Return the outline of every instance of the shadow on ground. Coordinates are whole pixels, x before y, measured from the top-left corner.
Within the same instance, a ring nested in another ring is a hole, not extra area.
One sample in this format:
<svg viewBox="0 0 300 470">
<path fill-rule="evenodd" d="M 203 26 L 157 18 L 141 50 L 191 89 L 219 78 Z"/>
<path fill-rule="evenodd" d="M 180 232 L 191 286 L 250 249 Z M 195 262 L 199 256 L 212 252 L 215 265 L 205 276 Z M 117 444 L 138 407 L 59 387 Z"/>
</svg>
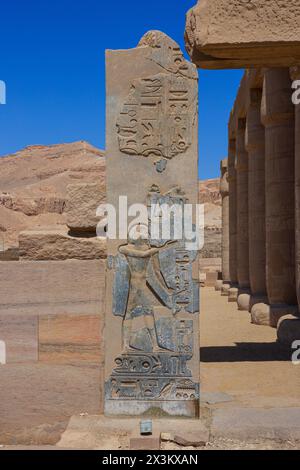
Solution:
<svg viewBox="0 0 300 470">
<path fill-rule="evenodd" d="M 277 343 L 245 343 L 235 343 L 235 346 L 220 346 L 204 347 L 200 348 L 200 357 L 201 362 L 209 363 L 224 362 L 254 362 L 277 361 L 291 361 L 291 352 L 287 350 L 283 350 Z"/>
</svg>

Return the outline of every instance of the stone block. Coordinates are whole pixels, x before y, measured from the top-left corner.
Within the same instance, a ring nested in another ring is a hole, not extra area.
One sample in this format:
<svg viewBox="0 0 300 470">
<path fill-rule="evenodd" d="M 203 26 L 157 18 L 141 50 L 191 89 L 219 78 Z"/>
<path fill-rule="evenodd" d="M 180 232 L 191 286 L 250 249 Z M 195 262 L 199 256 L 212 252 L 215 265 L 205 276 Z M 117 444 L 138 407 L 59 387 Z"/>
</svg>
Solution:
<svg viewBox="0 0 300 470">
<path fill-rule="evenodd" d="M 228 302 L 237 302 L 238 298 L 238 288 L 231 288 L 229 289 Z"/>
<path fill-rule="evenodd" d="M 223 284 L 221 290 L 221 296 L 227 296 L 229 295 L 230 285 L 231 284 Z"/>
<path fill-rule="evenodd" d="M 198 67 L 216 69 L 221 68 L 236 68 L 288 66 L 299 64 L 300 52 L 300 23 L 299 4 L 298 0 L 279 2 L 275 0 L 264 1 L 260 0 L 252 0 L 248 2 L 241 0 L 199 0 L 196 6 L 188 11 L 185 36 L 186 47 L 192 60 Z"/>
<path fill-rule="evenodd" d="M 206 444 L 206 442 L 199 440 L 199 435 L 198 437 L 197 433 L 189 432 L 184 434 L 184 436 L 180 435 L 175 435 L 163 433 L 161 437 L 163 441 L 163 436 L 165 441 L 173 442 L 178 445 L 184 447 L 204 447 Z"/>
<path fill-rule="evenodd" d="M 279 342 L 290 349 L 294 341 L 300 341 L 300 317 L 298 316 L 288 315 L 281 318 L 278 323 L 277 330 L 277 337 Z"/>
<path fill-rule="evenodd" d="M 49 314 L 79 314 L 102 315 L 104 310 L 105 264 L 104 260 L 68 260 L 64 261 L 44 261 L 0 262 L 0 296 L 1 300 L 0 309 L 0 314 L 44 315 Z"/>
<path fill-rule="evenodd" d="M 0 341 L 2 345 L 2 359 L 0 362 L 9 364 L 10 363 L 20 363 L 38 361 L 38 322 L 36 314 L 28 316 L 16 315 L 0 314 Z"/>
<path fill-rule="evenodd" d="M 300 439 L 300 408 L 274 408 L 270 409 L 254 408 L 249 408 L 235 407 L 237 408 L 218 409 L 214 411 L 211 429 L 211 436 L 214 438 L 236 439 L 243 441 L 262 439 L 276 439 L 284 441 L 289 440 L 296 441 Z"/>
<path fill-rule="evenodd" d="M 269 326 L 275 328 L 277 327 L 278 323 L 282 317 L 286 317 L 288 315 L 297 315 L 298 311 L 298 307 L 296 306 L 285 305 L 277 306 L 271 306 L 267 304 L 263 303 L 257 303 L 252 307 L 251 311 L 251 315 L 252 323 L 259 325 L 265 326 Z"/>
<path fill-rule="evenodd" d="M 218 273 L 216 272 L 207 272 L 206 275 L 205 286 L 208 287 L 215 287 L 216 283 L 218 279 Z"/>
<path fill-rule="evenodd" d="M 83 238 L 70 236 L 66 231 L 26 231 L 19 234 L 19 248 L 20 260 L 36 260 L 34 261 L 55 260 L 80 259 L 80 260 L 101 259 L 106 258 L 106 238 L 92 237 Z"/>
<path fill-rule="evenodd" d="M 130 450 L 160 450 L 160 437 L 141 437 L 137 438 L 131 438 L 130 441 Z"/>
<path fill-rule="evenodd" d="M 62 315 L 53 315 L 41 316 L 39 319 L 39 360 L 43 362 L 48 362 L 69 364 L 81 362 L 99 363 L 101 359 L 102 323 L 102 319 L 100 315 L 96 316 L 90 315 Z"/>
<path fill-rule="evenodd" d="M 241 311 L 246 311 L 250 312 L 250 302 L 251 298 L 250 294 L 246 293 L 241 293 L 238 297 L 237 301 L 238 305 L 238 309 Z"/>
<path fill-rule="evenodd" d="M 72 232 L 89 232 L 96 233 L 96 227 L 100 219 L 96 215 L 96 211 L 99 205 L 105 201 L 106 195 L 102 185 L 95 183 L 78 183 L 78 184 L 67 185 L 67 201 L 66 206 L 67 224 Z"/>
<path fill-rule="evenodd" d="M 102 388 L 101 373 L 101 366 L 87 363 L 75 365 L 57 364 L 49 364 L 38 362 L 8 364 L 0 367 L 1 376 L 0 399 L 0 444 L 54 444 L 66 427 L 71 416 L 75 414 L 87 413 L 91 415 L 100 413 Z"/>
</svg>

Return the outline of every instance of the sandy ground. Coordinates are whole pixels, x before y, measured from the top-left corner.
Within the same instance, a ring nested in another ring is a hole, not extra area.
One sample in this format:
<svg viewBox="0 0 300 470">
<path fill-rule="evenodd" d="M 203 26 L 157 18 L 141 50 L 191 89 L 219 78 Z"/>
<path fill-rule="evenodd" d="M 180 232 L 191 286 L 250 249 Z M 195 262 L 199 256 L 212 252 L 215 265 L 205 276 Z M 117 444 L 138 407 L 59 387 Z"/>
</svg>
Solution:
<svg viewBox="0 0 300 470">
<path fill-rule="evenodd" d="M 233 398 L 232 402 L 214 406 L 235 406 L 239 405 L 261 407 L 295 407 L 300 406 L 300 366 L 293 365 L 290 359 L 292 352 L 282 350 L 276 342 L 276 329 L 251 324 L 250 315 L 246 312 L 238 311 L 235 303 L 228 303 L 227 297 L 223 297 L 212 288 L 202 288 L 201 294 L 200 336 L 201 354 L 200 374 L 203 392 L 221 391 L 230 394 Z"/>
</svg>

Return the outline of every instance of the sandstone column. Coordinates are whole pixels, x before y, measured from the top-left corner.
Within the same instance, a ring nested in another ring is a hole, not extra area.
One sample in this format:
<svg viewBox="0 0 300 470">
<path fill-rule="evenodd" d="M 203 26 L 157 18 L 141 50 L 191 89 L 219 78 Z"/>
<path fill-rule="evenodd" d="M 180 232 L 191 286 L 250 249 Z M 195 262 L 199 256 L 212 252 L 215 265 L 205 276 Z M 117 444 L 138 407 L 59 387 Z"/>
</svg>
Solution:
<svg viewBox="0 0 300 470">
<path fill-rule="evenodd" d="M 266 280 L 268 299 L 271 307 L 269 313 L 266 309 L 265 314 L 271 318 L 265 318 L 275 327 L 279 318 L 289 312 L 289 306 L 296 305 L 295 272 L 295 203 L 294 186 L 295 180 L 294 165 L 295 161 L 294 154 L 294 131 L 295 127 L 294 114 L 294 109 L 291 98 L 291 81 L 288 68 L 275 68 L 265 70 L 262 105 L 262 121 L 265 127 L 265 150 L 266 158 L 265 175 L 266 205 Z"/>
<path fill-rule="evenodd" d="M 240 290 L 240 294 L 238 303 L 241 310 L 248 310 L 250 301 L 250 297 L 248 293 L 249 287 L 249 242 L 248 219 L 248 154 L 245 145 L 246 118 L 238 118 L 238 124 L 236 146 L 236 160 L 237 182 L 237 269 L 238 285 Z"/>
<path fill-rule="evenodd" d="M 229 195 L 228 172 L 228 160 L 224 159 L 221 163 L 221 170 L 220 191 L 222 199 L 222 277 L 224 283 L 229 282 L 230 278 L 229 259 Z"/>
<path fill-rule="evenodd" d="M 228 166 L 229 199 L 229 260 L 230 280 L 232 284 L 237 284 L 237 206 L 236 193 L 237 189 L 236 184 L 236 168 L 235 164 L 236 154 L 236 139 L 229 139 Z"/>
<path fill-rule="evenodd" d="M 255 302 L 255 297 L 260 297 L 262 301 L 266 295 L 266 263 L 265 208 L 265 129 L 261 122 L 261 111 L 262 89 L 250 89 L 250 101 L 247 113 L 246 138 L 246 147 L 248 152 L 249 162 L 248 182 L 249 188 L 248 194 L 249 202 L 249 276 L 251 291 Z"/>
<path fill-rule="evenodd" d="M 300 104 L 295 104 L 295 236 L 295 265 L 296 287 L 296 291 L 298 302 L 298 306 L 300 310 Z M 300 80 L 300 67 L 293 67 L 291 70 L 291 77 L 293 81 Z"/>
<path fill-rule="evenodd" d="M 110 415 L 136 415 L 163 411 L 170 415 L 196 417 L 199 407 L 199 330 L 198 326 L 199 294 L 197 247 L 188 243 L 189 234 L 176 238 L 151 233 L 152 223 L 148 221 L 152 206 L 164 205 L 172 207 L 176 205 L 185 210 L 185 203 L 195 205 L 198 201 L 198 84 L 196 67 L 185 59 L 177 44 L 161 32 L 155 31 L 146 34 L 134 50 L 107 51 L 107 200 L 117 210 L 117 220 L 127 212 L 127 207 L 121 210 L 119 196 L 127 196 L 129 206 L 133 212 L 133 204 L 143 204 L 146 210 L 142 224 L 128 214 L 132 226 L 116 239 L 108 239 L 108 253 L 106 305 L 105 414 Z M 184 220 L 184 228 L 197 222 L 194 216 Z M 164 227 L 164 218 L 158 217 L 160 229 Z M 181 217 L 176 226 L 183 226 Z"/>
</svg>

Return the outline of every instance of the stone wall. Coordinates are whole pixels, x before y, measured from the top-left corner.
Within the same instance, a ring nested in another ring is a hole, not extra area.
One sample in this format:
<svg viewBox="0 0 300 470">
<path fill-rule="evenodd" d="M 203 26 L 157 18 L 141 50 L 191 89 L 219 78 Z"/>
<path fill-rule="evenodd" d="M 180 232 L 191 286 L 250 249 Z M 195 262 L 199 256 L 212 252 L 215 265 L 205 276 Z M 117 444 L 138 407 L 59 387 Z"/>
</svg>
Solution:
<svg viewBox="0 0 300 470">
<path fill-rule="evenodd" d="M 104 357 L 103 347 L 105 268 L 105 260 L 31 261 L 4 261 L 0 263 L 0 296 L 1 300 L 0 311 L 0 372 L 2 380 L 0 395 L 0 432 L 1 442 L 12 443 L 14 438 L 20 442 L 27 437 L 24 430 L 49 423 L 51 432 L 43 432 L 43 442 L 51 442 L 56 439 L 57 433 L 52 433 L 52 425 L 62 426 L 71 415 L 84 412 L 100 413 L 103 404 L 102 395 L 102 377 Z"/>
</svg>

